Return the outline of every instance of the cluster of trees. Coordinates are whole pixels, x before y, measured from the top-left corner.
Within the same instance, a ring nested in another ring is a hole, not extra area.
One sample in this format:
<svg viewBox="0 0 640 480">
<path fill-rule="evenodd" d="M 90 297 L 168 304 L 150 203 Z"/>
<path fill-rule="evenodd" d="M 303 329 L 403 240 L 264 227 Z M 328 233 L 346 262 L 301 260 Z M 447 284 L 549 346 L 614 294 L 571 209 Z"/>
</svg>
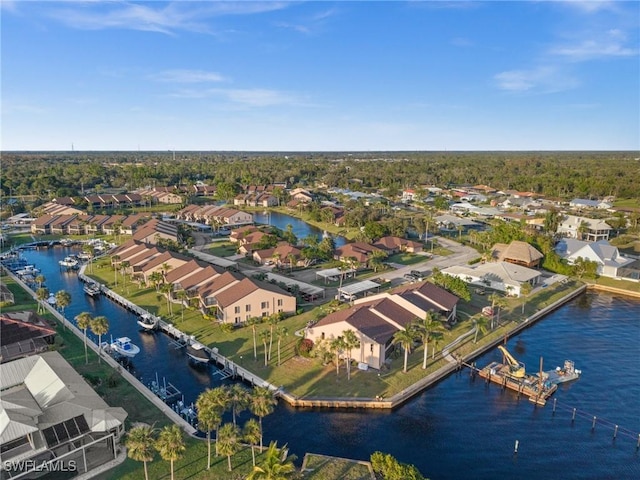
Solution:
<svg viewBox="0 0 640 480">
<path fill-rule="evenodd" d="M 437 267 L 434 267 L 431 279 L 434 284 L 452 293 L 465 301 L 471 301 L 471 294 L 469 290 L 469 285 L 463 280 L 457 277 L 442 273 Z"/>
<path fill-rule="evenodd" d="M 371 455 L 370 460 L 375 473 L 384 480 L 427 480 L 414 465 L 401 463 L 394 456 L 377 451 Z"/>
<path fill-rule="evenodd" d="M 338 153 L 254 153 L 184 152 L 173 156 L 175 152 L 88 152 L 30 153 L 4 152 L 2 193 L 6 196 L 36 195 L 48 199 L 61 196 L 78 196 L 89 190 L 100 193 L 108 189 L 130 190 L 155 185 L 192 185 L 198 181 L 217 185 L 222 198 L 232 198 L 240 185 L 277 183 L 286 181 L 290 184 L 309 185 L 321 182 L 329 187 L 351 188 L 357 180 L 358 189 L 367 191 L 382 188 L 391 196 L 398 194 L 407 186 L 432 185 L 486 184 L 502 190 L 511 189 L 531 191 L 548 196 L 562 198 L 615 195 L 621 198 L 633 198 L 638 194 L 634 179 L 640 175 L 639 167 L 632 152 L 395 152 L 342 154 Z"/>
<path fill-rule="evenodd" d="M 424 346 L 422 369 L 427 369 L 427 364 L 429 343 L 432 339 L 435 343 L 432 352 L 432 359 L 435 355 L 437 345 L 442 338 L 443 326 L 441 316 L 432 311 L 428 311 L 423 319 L 416 318 L 413 322 L 409 324 L 402 330 L 397 331 L 394 335 L 392 342 L 395 345 L 400 345 L 404 352 L 404 361 L 403 372 L 407 373 L 407 368 L 408 356 L 412 349 L 416 341 L 420 341 Z"/>
</svg>

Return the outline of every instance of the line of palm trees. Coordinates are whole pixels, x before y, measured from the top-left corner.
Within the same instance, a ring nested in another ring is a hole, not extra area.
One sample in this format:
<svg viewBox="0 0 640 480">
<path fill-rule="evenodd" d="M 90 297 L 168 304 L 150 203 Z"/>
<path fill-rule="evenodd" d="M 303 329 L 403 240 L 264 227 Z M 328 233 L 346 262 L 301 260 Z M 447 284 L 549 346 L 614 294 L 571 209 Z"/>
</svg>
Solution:
<svg viewBox="0 0 640 480">
<path fill-rule="evenodd" d="M 432 349 L 432 358 L 434 358 L 438 342 L 442 339 L 443 333 L 442 316 L 432 311 L 427 311 L 423 319 L 417 318 L 403 329 L 395 333 L 392 342 L 395 345 L 399 344 L 402 348 L 404 352 L 404 361 L 403 372 L 407 373 L 408 356 L 416 341 L 420 340 L 424 346 L 422 369 L 427 369 L 427 364 L 429 343 L 432 339 L 435 343 Z"/>
<path fill-rule="evenodd" d="M 211 469 L 211 432 L 215 431 L 215 456 L 223 455 L 227 457 L 228 472 L 233 470 L 231 458 L 246 445 L 250 446 L 252 454 L 253 471 L 248 478 L 253 479 L 287 478 L 289 474 L 295 471 L 293 461 L 296 457 L 288 457 L 286 446 L 279 449 L 276 442 L 271 442 L 261 463 L 257 465 L 255 449 L 259 448 L 263 453 L 263 440 L 262 419 L 273 412 L 277 401 L 272 391 L 265 387 L 255 387 L 252 391 L 239 384 L 208 389 L 200 394 L 196 401 L 196 407 L 198 414 L 198 428 L 207 433 L 207 470 Z M 182 458 L 186 447 L 181 430 L 176 425 L 166 426 L 159 431 L 145 424 L 138 424 L 129 431 L 125 444 L 130 458 L 144 463 L 145 479 L 148 479 L 147 463 L 153 461 L 156 451 L 165 460 L 171 463 L 171 478 L 174 479 L 174 462 Z M 248 410 L 259 419 L 251 418 L 246 421 L 242 428 L 238 427 L 237 418 L 244 410 Z M 230 410 L 232 417 L 232 422 L 223 423 L 223 415 Z"/>
<path fill-rule="evenodd" d="M 83 331 L 83 335 L 85 355 L 85 363 L 88 364 L 87 343 L 87 329 L 90 329 L 93 334 L 98 335 L 99 358 L 99 362 L 101 361 L 100 352 L 102 348 L 102 344 L 101 340 L 102 336 L 108 332 L 109 328 L 108 319 L 104 316 L 93 317 L 90 312 L 82 312 L 75 317 L 77 327 Z"/>
<path fill-rule="evenodd" d="M 268 364 L 271 359 L 274 338 L 276 339 L 277 345 L 277 365 L 281 365 L 281 342 L 289 333 L 287 328 L 278 324 L 284 317 L 281 311 L 265 317 L 250 317 L 244 324 L 252 329 L 253 347 L 254 360 L 257 361 L 257 340 L 260 339 L 264 347 L 264 366 L 268 366 Z M 269 327 L 258 332 L 258 326 L 266 322 Z"/>
</svg>

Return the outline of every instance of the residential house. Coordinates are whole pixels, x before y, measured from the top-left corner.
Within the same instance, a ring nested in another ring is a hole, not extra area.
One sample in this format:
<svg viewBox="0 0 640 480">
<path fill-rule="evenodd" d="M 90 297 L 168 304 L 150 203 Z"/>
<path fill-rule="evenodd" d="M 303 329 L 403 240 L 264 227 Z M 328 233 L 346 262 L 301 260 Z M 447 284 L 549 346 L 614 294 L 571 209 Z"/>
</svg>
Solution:
<svg viewBox="0 0 640 480">
<path fill-rule="evenodd" d="M 487 263 L 468 266 L 461 265 L 444 268 L 441 272 L 461 279 L 470 284 L 489 288 L 503 292 L 511 296 L 520 296 L 521 289 L 521 285 L 526 282 L 533 286 L 537 285 L 541 276 L 541 272 L 525 267 L 507 262 L 489 262 Z"/>
<path fill-rule="evenodd" d="M 217 317 L 219 321 L 225 323 L 240 324 L 246 322 L 249 317 L 264 317 L 278 313 L 286 315 L 296 313 L 296 297 L 277 286 L 266 282 L 262 282 L 252 279 L 244 278 L 232 287 L 221 291 L 213 292 L 217 309 Z"/>
<path fill-rule="evenodd" d="M 526 242 L 520 241 L 513 241 L 509 244 L 498 243 L 494 245 L 492 249 L 491 256 L 498 261 L 502 261 L 524 266 L 530 268 L 537 268 L 543 258 L 543 254 Z"/>
<path fill-rule="evenodd" d="M 58 352 L 47 352 L 23 358 L 0 365 L 0 390 L 2 394 L 0 405 L 0 443 L 2 447 L 2 461 L 0 468 L 1 478 L 12 478 L 21 472 L 28 478 L 36 478 L 42 475 L 43 462 L 50 462 L 50 468 L 58 471 L 62 469 L 84 473 L 115 458 L 124 432 L 124 423 L 128 413 L 122 407 L 110 407 L 64 359 Z"/>
<path fill-rule="evenodd" d="M 612 204 L 602 200 L 595 200 L 575 198 L 569 202 L 569 207 L 576 210 L 591 209 L 589 210 L 598 209 L 604 209 L 606 210 L 612 208 Z"/>
<path fill-rule="evenodd" d="M 139 227 L 134 233 L 132 238 L 137 241 L 151 244 L 155 244 L 162 239 L 177 242 L 178 240 L 178 231 L 177 226 L 157 219 L 153 219 Z"/>
<path fill-rule="evenodd" d="M 308 203 L 313 201 L 313 197 L 311 193 L 304 189 L 300 188 L 296 188 L 289 192 L 291 200 L 293 200 L 304 203 Z"/>
<path fill-rule="evenodd" d="M 566 215 L 562 217 L 557 230 L 558 236 L 593 242 L 601 240 L 608 240 L 612 229 L 604 220 L 594 219 L 578 216 Z"/>
<path fill-rule="evenodd" d="M 387 236 L 381 238 L 372 245 L 385 251 L 389 256 L 400 252 L 417 253 L 422 252 L 423 248 L 423 244 L 418 242 L 393 236 Z"/>
<path fill-rule="evenodd" d="M 355 242 L 351 243 L 348 243 L 336 249 L 334 253 L 334 258 L 341 261 L 346 262 L 354 258 L 360 265 L 365 266 L 368 264 L 369 259 L 373 252 L 378 251 L 385 253 L 381 248 L 362 242 Z"/>
<path fill-rule="evenodd" d="M 626 276 L 625 273 L 635 261 L 634 259 L 625 257 L 621 255 L 617 247 L 610 245 L 608 241 L 602 240 L 595 242 L 589 242 L 568 238 L 559 241 L 556 247 L 556 252 L 570 264 L 574 264 L 577 259 L 580 258 L 597 263 L 597 274 L 603 276 L 615 278 Z"/>
</svg>

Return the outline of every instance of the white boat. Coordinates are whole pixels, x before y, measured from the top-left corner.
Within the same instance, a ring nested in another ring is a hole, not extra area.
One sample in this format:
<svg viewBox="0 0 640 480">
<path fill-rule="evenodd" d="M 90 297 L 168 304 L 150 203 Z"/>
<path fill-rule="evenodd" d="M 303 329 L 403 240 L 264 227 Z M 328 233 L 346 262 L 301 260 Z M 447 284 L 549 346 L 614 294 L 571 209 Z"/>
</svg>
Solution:
<svg viewBox="0 0 640 480">
<path fill-rule="evenodd" d="M 131 340 L 127 337 L 120 337 L 113 340 L 110 345 L 111 350 L 116 353 L 120 355 L 125 357 L 132 358 L 140 352 L 140 348 L 131 342 Z"/>
<path fill-rule="evenodd" d="M 62 267 L 69 268 L 74 268 L 78 266 L 78 260 L 75 258 L 71 256 L 66 256 L 64 259 L 59 261 L 59 265 Z"/>
<path fill-rule="evenodd" d="M 137 322 L 140 327 L 146 330 L 153 330 L 157 328 L 159 324 L 159 318 L 155 316 L 148 314 L 143 314 Z"/>
<path fill-rule="evenodd" d="M 95 283 L 90 282 L 85 284 L 83 288 L 84 292 L 92 297 L 100 296 L 101 292 L 101 288 L 100 285 Z"/>
<path fill-rule="evenodd" d="M 187 356 L 192 360 L 197 363 L 208 363 L 210 359 L 209 354 L 206 349 L 204 345 L 197 342 L 195 342 L 187 346 Z"/>
</svg>

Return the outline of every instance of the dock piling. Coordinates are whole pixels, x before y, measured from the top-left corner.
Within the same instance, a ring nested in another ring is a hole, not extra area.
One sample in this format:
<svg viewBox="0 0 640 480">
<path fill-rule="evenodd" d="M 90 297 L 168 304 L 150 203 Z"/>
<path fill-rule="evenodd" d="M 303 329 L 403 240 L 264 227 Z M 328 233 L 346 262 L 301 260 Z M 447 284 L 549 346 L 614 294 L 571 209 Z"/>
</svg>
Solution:
<svg viewBox="0 0 640 480">
<path fill-rule="evenodd" d="M 597 417 L 595 416 L 594 415 L 592 425 L 592 430 L 591 428 L 592 432 L 593 432 L 595 428 Z"/>
<path fill-rule="evenodd" d="M 517 454 L 518 453 L 519 441 L 520 440 L 516 440 L 515 443 L 514 450 L 514 454 Z"/>
<path fill-rule="evenodd" d="M 576 412 L 576 408 L 573 408 L 573 412 L 571 422 L 572 420 L 572 424 L 575 420 Z"/>
<path fill-rule="evenodd" d="M 618 429 L 618 425 L 616 423 L 614 430 L 613 439 L 615 440 L 616 438 Z"/>
<path fill-rule="evenodd" d="M 552 415 L 555 415 L 557 400 L 557 398 L 554 398 L 553 405 Z"/>
</svg>

